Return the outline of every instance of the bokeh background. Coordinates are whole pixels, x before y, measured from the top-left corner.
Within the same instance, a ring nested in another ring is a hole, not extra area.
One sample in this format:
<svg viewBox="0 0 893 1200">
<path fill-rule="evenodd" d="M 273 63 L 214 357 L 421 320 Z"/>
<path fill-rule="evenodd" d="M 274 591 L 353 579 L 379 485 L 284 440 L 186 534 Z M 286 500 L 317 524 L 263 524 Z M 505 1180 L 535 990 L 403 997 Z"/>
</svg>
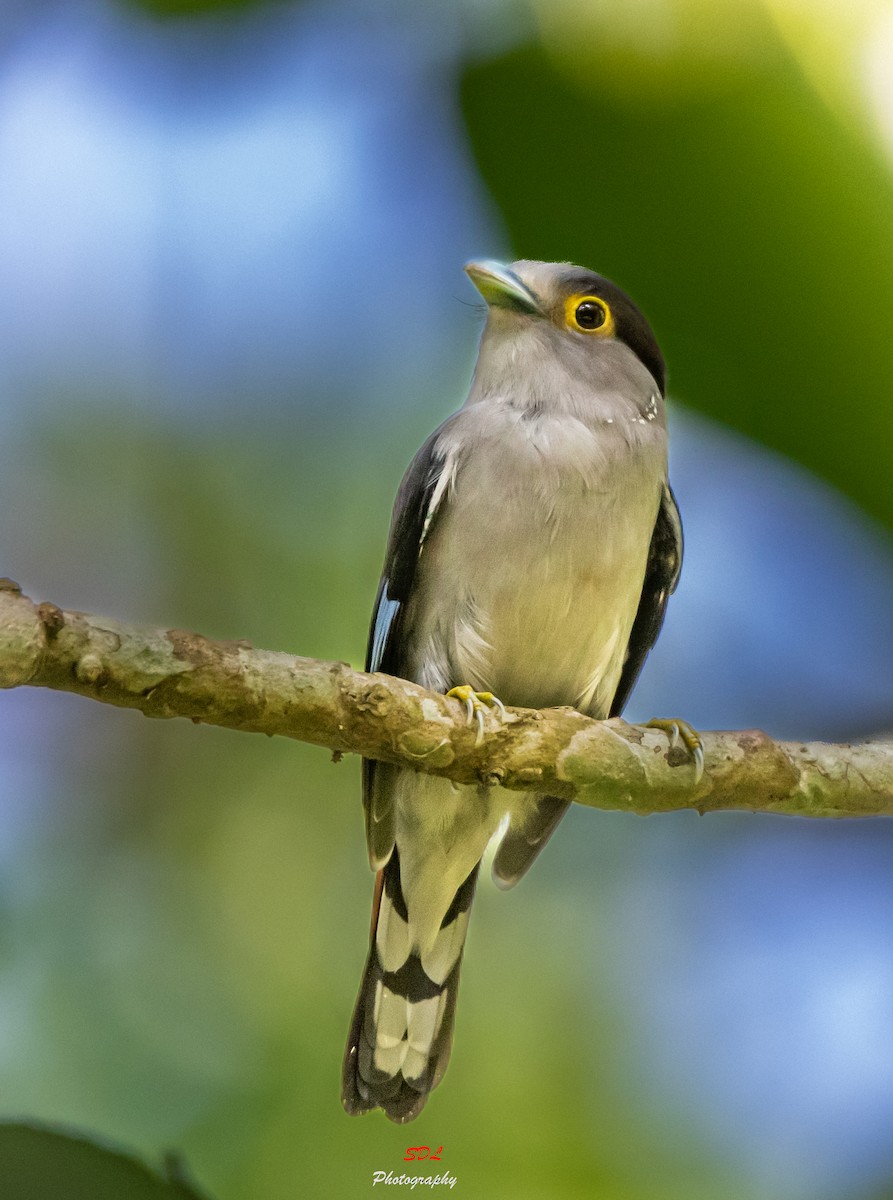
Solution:
<svg viewBox="0 0 893 1200">
<path fill-rule="evenodd" d="M 479 255 L 577 260 L 617 279 L 650 315 L 668 359 L 674 408 L 672 475 L 688 535 L 684 578 L 628 715 L 680 714 L 704 728 L 759 726 L 781 737 L 851 739 L 893 724 L 893 6 L 884 0 L 466 0 L 319 0 L 277 4 L 171 0 L 4 0 L 0 18 L 0 568 L 39 600 L 360 665 L 393 492 L 417 444 L 465 395 L 481 321 L 461 264 Z M 21 691 L 0 696 L 0 1116 L 29 1116 L 90 1130 L 155 1160 L 174 1147 L 217 1200 L 367 1195 L 373 1170 L 401 1171 L 407 1145 L 432 1145 L 466 1197 L 638 1200 L 886 1200 L 893 1196 L 893 830 L 887 821 L 832 823 L 732 815 L 637 817 L 574 810 L 529 878 L 507 897 L 482 883 L 470 933 L 453 1064 L 420 1120 L 406 1129 L 341 1113 L 339 1063 L 365 950 L 372 881 L 365 862 L 356 760 L 335 765 L 318 749 L 139 717 L 67 696 Z"/>
</svg>

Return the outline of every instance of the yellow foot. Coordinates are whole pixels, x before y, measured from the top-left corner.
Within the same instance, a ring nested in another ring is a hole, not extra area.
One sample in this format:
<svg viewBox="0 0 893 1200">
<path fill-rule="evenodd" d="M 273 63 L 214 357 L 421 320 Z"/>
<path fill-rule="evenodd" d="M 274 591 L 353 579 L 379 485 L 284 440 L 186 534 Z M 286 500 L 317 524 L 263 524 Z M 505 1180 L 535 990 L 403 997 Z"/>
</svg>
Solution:
<svg viewBox="0 0 893 1200">
<path fill-rule="evenodd" d="M 645 723 L 647 727 L 663 730 L 669 738 L 671 750 L 675 749 L 681 741 L 688 751 L 695 768 L 695 784 L 699 783 L 704 773 L 704 754 L 700 736 L 690 724 L 680 719 L 668 719 L 654 718 Z"/>
<path fill-rule="evenodd" d="M 506 710 L 502 701 L 491 692 L 476 692 L 469 684 L 455 686 L 446 693 L 447 697 L 454 698 L 460 701 L 465 705 L 468 723 L 475 721 L 477 725 L 476 745 L 480 745 L 483 739 L 484 731 L 483 711 L 485 707 L 497 710 L 500 721 L 504 719 Z"/>
</svg>

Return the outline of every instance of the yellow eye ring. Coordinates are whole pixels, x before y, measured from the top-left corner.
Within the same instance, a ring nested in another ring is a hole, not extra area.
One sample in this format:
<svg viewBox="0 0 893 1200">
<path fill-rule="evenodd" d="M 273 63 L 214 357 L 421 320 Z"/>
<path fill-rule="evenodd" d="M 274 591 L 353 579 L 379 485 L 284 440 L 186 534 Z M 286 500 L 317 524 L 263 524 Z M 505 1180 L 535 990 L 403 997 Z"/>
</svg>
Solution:
<svg viewBox="0 0 893 1200">
<path fill-rule="evenodd" d="M 605 337 L 611 337 L 615 331 L 615 324 L 610 307 L 602 298 L 592 295 L 578 294 L 568 298 L 565 304 L 565 321 L 569 328 L 582 333 Z"/>
</svg>

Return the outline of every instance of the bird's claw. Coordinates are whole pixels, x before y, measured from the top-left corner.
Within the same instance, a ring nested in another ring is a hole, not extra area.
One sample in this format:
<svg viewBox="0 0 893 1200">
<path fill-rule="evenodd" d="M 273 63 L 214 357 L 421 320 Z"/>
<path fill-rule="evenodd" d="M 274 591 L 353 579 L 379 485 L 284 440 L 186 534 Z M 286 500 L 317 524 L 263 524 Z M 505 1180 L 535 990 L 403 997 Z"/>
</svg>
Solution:
<svg viewBox="0 0 893 1200">
<path fill-rule="evenodd" d="M 680 719 L 668 719 L 654 718 L 645 723 L 647 727 L 659 729 L 665 732 L 669 740 L 671 750 L 675 749 L 681 741 L 690 755 L 695 771 L 695 786 L 699 783 L 703 776 L 705 767 L 703 746 L 699 733 L 687 722 Z"/>
<path fill-rule="evenodd" d="M 477 728 L 475 745 L 479 746 L 483 740 L 484 732 L 484 724 L 483 711 L 485 707 L 496 710 L 500 721 L 504 720 L 506 715 L 505 706 L 501 700 L 491 692 L 476 692 L 469 684 L 456 686 L 449 690 L 446 695 L 462 702 L 465 707 L 468 725 L 475 721 Z"/>
</svg>

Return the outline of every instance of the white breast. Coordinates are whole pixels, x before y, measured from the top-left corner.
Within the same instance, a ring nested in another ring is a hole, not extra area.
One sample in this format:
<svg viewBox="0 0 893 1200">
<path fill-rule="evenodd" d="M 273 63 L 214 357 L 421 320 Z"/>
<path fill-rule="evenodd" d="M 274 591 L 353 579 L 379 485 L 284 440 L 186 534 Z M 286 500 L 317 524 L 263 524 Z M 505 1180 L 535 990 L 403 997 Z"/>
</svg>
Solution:
<svg viewBox="0 0 893 1200">
<path fill-rule="evenodd" d="M 492 401 L 463 409 L 443 437 L 452 482 L 423 549 L 409 614 L 415 657 L 413 676 L 439 691 L 462 682 L 497 693 L 507 704 L 534 707 L 569 704 L 596 715 L 606 715 L 617 686 L 639 598 L 666 470 L 666 434 L 662 422 L 643 421 L 637 408 L 617 400 L 614 420 L 589 424 L 566 412 L 549 415 L 526 412 Z"/>
</svg>

